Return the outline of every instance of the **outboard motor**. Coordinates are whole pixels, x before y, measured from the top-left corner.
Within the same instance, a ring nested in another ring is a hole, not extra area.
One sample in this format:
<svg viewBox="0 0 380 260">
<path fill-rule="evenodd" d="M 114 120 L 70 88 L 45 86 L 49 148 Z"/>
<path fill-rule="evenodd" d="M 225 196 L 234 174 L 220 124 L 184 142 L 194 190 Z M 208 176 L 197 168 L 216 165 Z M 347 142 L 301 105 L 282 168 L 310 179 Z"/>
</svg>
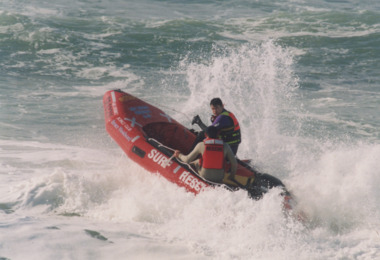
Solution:
<svg viewBox="0 0 380 260">
<path fill-rule="evenodd" d="M 281 195 L 286 196 L 284 195 L 289 195 L 289 193 L 286 189 L 284 184 L 277 178 L 268 174 L 257 173 L 256 172 L 254 181 L 247 187 L 247 190 L 252 198 L 256 199 L 260 199 L 267 192 L 272 188 L 277 187 L 283 189 L 283 193 Z"/>
</svg>

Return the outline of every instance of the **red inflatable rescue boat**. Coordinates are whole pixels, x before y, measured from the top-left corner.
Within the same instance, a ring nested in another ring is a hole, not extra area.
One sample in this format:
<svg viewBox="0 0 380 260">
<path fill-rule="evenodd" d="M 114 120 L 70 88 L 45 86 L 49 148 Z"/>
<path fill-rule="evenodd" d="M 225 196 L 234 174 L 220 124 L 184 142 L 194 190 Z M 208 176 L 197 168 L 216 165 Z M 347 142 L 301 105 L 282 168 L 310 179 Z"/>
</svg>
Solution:
<svg viewBox="0 0 380 260">
<path fill-rule="evenodd" d="M 189 153 L 196 138 L 195 134 L 158 108 L 138 98 L 120 90 L 113 90 L 105 93 L 103 99 L 106 129 L 110 135 L 124 151 L 128 157 L 152 173 L 158 173 L 170 181 L 196 194 L 209 187 L 218 186 L 223 186 L 230 190 L 243 189 L 247 191 L 250 197 L 257 199 L 261 198 L 268 190 L 274 187 L 278 187 L 282 189 L 282 194 L 285 200 L 284 206 L 289 210 L 291 207 L 291 195 L 280 180 L 270 175 L 257 172 L 253 167 L 243 161 L 238 160 L 238 166 L 235 181 L 229 181 L 227 173 L 223 184 L 213 183 L 202 178 L 197 173 L 191 166 L 180 161 L 172 157 L 174 150 L 180 150 L 184 155 Z"/>
</svg>

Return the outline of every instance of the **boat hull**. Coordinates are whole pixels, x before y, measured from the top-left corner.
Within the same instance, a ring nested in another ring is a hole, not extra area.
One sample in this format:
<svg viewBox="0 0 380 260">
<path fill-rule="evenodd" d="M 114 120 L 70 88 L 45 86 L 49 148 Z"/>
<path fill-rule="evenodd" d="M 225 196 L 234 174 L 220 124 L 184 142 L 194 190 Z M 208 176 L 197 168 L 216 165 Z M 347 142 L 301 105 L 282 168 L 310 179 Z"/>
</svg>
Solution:
<svg viewBox="0 0 380 260">
<path fill-rule="evenodd" d="M 119 90 L 113 90 L 105 93 L 103 100 L 106 130 L 109 134 L 123 150 L 129 158 L 150 172 L 159 174 L 165 178 L 190 192 L 197 194 L 207 188 L 218 186 L 223 186 L 230 190 L 245 189 L 253 199 L 259 199 L 270 189 L 277 186 L 283 190 L 282 194 L 285 199 L 284 208 L 291 208 L 290 202 L 292 199 L 290 194 L 280 180 L 270 175 L 257 172 L 251 165 L 244 161 L 238 160 L 238 166 L 234 181 L 229 180 L 227 174 L 222 184 L 214 183 L 200 177 L 192 167 L 172 157 L 174 150 L 179 150 L 186 155 L 191 151 L 196 135 L 188 129 L 158 108 L 134 96 Z"/>
<path fill-rule="evenodd" d="M 131 95 L 117 90 L 113 90 L 106 93 L 103 98 L 106 130 L 109 134 L 122 149 L 129 158 L 151 173 L 158 173 L 170 181 L 189 191 L 197 194 L 210 185 L 210 184 L 193 173 L 189 167 L 180 163 L 176 160 L 170 159 L 170 152 L 146 132 L 154 132 L 151 128 L 145 127 L 148 125 L 156 125 L 157 129 L 160 125 L 163 129 L 166 125 L 172 127 L 176 127 L 175 131 L 184 133 L 182 135 L 188 137 L 183 139 L 187 141 L 188 145 L 177 143 L 174 149 L 189 151 L 190 143 L 195 140 L 195 135 L 159 109 Z M 177 134 L 175 138 L 179 139 L 182 137 Z M 158 120 L 152 117 L 159 115 Z M 169 138 L 171 133 L 168 133 Z"/>
</svg>

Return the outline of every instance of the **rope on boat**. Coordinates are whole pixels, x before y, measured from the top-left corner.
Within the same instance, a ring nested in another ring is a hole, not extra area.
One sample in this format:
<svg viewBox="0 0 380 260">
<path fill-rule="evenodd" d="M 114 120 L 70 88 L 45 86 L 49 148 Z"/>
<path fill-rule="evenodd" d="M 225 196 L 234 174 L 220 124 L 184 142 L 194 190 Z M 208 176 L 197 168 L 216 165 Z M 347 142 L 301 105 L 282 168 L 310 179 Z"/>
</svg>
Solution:
<svg viewBox="0 0 380 260">
<path fill-rule="evenodd" d="M 156 140 L 157 139 L 152 138 L 148 138 L 148 141 L 153 141 L 157 143 L 159 147 L 163 147 L 173 152 L 176 150 L 174 149 L 172 149 L 172 148 L 165 145 Z"/>
<path fill-rule="evenodd" d="M 191 122 L 192 120 L 188 115 L 171 107 L 165 105 L 159 104 L 160 105 L 155 104 L 155 106 L 164 108 L 170 110 L 174 111 L 175 112 L 183 115 Z"/>
</svg>

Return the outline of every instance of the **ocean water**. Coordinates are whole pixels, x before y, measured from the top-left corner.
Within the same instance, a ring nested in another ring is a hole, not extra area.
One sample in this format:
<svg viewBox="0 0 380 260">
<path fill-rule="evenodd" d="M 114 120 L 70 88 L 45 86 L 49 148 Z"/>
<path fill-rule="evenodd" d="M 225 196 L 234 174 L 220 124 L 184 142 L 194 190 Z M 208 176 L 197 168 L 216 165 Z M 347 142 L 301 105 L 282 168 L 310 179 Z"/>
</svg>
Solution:
<svg viewBox="0 0 380 260">
<path fill-rule="evenodd" d="M 1 0 L 0 8 L 0 259 L 314 259 L 380 259 L 380 64 L 380 2 L 373 0 L 306 1 L 300 0 L 266 1 L 211 1 L 144 0 L 134 1 L 109 0 L 49 1 Z M 281 179 L 297 198 L 299 206 L 309 216 L 305 224 L 283 215 L 279 190 L 272 190 L 259 201 L 250 200 L 244 192 L 227 192 L 221 189 L 209 190 L 195 196 L 158 176 L 147 172 L 127 158 L 105 131 L 102 98 L 105 91 L 118 88 L 135 95 L 159 107 L 189 128 L 192 116 L 199 114 L 206 123 L 211 113 L 208 104 L 210 98 L 221 96 L 227 109 L 232 110 L 241 123 L 243 140 L 238 153 L 240 159 L 250 159 L 257 168 Z"/>
</svg>

